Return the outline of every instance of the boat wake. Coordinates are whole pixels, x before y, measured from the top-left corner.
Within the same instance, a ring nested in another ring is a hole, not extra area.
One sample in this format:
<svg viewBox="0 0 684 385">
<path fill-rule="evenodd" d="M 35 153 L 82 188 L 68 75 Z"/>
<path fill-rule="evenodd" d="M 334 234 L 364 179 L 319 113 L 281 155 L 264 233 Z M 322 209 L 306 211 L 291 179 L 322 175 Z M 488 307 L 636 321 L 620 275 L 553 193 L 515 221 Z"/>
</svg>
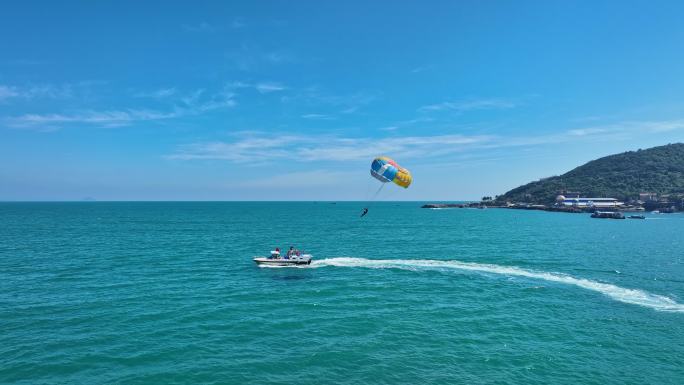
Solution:
<svg viewBox="0 0 684 385">
<path fill-rule="evenodd" d="M 449 260 L 442 261 L 438 260 L 376 260 L 360 258 L 340 257 L 312 261 L 310 268 L 317 268 L 330 266 L 339 267 L 352 267 L 382 269 L 397 269 L 417 271 L 426 270 L 452 270 L 469 271 L 523 277 L 542 280 L 575 286 L 600 293 L 620 302 L 647 307 L 659 311 L 675 312 L 684 313 L 684 304 L 679 303 L 668 297 L 647 292 L 642 290 L 625 288 L 611 284 L 594 281 L 582 278 L 576 278 L 565 274 L 528 270 L 512 266 L 504 266 L 492 264 L 482 264 Z"/>
</svg>

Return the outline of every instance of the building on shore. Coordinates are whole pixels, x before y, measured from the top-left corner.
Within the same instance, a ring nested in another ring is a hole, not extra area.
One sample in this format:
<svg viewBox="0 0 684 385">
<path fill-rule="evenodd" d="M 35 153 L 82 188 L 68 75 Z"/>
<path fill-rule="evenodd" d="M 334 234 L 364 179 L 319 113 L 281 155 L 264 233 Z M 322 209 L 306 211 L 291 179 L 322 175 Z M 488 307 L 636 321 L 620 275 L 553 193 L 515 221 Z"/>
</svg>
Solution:
<svg viewBox="0 0 684 385">
<path fill-rule="evenodd" d="M 568 198 L 559 194 L 556 201 L 559 206 L 574 207 L 585 207 L 608 208 L 616 208 L 624 206 L 624 202 L 622 202 L 615 198 L 586 198 L 580 197 Z"/>
</svg>

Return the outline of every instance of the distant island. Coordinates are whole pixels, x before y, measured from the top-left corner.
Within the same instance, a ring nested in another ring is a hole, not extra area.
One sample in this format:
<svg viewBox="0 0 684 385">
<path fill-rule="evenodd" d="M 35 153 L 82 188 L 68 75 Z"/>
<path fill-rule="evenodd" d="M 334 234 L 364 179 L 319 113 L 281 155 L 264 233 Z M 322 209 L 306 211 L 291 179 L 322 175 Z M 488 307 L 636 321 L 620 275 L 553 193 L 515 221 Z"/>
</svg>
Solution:
<svg viewBox="0 0 684 385">
<path fill-rule="evenodd" d="M 423 208 L 470 207 L 500 207 L 572 212 L 584 212 L 599 209 L 626 210 L 659 210 L 664 213 L 684 210 L 684 143 L 675 143 L 643 150 L 631 151 L 608 156 L 591 161 L 562 175 L 545 178 L 518 187 L 495 197 L 483 197 L 481 202 L 466 204 L 426 204 Z"/>
<path fill-rule="evenodd" d="M 640 199 L 640 194 L 657 195 L 684 195 L 684 143 L 675 143 L 643 150 L 630 151 L 593 160 L 562 175 L 544 178 L 513 189 L 495 198 L 496 203 L 521 202 L 536 204 L 553 204 L 558 195 L 572 196 L 577 195 L 588 197 L 610 197 L 626 202 Z"/>
</svg>

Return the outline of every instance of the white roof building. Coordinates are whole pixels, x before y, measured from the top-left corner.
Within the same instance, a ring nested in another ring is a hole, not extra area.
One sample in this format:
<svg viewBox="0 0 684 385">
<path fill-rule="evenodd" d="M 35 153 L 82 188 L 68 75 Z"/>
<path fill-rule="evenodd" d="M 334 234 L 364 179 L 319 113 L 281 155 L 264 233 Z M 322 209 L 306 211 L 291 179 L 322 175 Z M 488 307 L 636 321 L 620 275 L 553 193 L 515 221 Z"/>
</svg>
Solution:
<svg viewBox="0 0 684 385">
<path fill-rule="evenodd" d="M 614 198 L 567 198 L 560 202 L 558 202 L 565 206 L 582 207 L 595 207 L 599 208 L 614 207 L 618 207 L 624 205 L 624 203 Z"/>
</svg>

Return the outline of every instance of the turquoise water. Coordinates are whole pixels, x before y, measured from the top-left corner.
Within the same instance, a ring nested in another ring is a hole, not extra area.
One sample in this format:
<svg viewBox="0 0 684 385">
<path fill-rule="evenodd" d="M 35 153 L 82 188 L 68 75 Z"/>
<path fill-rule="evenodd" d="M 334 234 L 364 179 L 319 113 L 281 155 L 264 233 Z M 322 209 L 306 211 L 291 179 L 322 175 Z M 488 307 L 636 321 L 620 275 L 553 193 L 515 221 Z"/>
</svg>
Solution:
<svg viewBox="0 0 684 385">
<path fill-rule="evenodd" d="M 565 384 L 684 383 L 684 215 L 650 215 L 648 220 L 597 220 L 585 215 L 494 209 L 425 210 L 417 203 L 378 203 L 363 220 L 358 218 L 362 204 L 356 203 L 0 203 L 0 384 L 422 384 L 489 383 Z M 257 268 L 250 258 L 291 244 L 314 254 L 315 262 L 308 268 Z"/>
</svg>

